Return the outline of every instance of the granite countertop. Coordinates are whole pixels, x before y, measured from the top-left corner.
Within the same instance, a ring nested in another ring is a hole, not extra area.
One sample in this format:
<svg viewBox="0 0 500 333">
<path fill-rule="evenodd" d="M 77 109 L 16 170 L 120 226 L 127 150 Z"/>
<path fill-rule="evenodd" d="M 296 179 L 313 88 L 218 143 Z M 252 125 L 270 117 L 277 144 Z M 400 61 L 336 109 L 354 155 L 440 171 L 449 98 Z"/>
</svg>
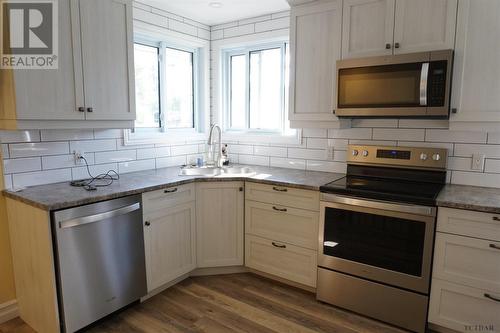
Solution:
<svg viewBox="0 0 500 333">
<path fill-rule="evenodd" d="M 95 191 L 87 191 L 83 188 L 73 187 L 67 182 L 29 187 L 18 191 L 4 190 L 5 196 L 48 211 L 78 206 L 159 189 L 188 183 L 196 181 L 217 181 L 240 180 L 269 184 L 281 185 L 318 191 L 320 186 L 344 177 L 344 174 L 324 172 L 308 171 L 280 168 L 275 168 L 256 166 L 249 166 L 255 171 L 254 175 L 242 177 L 229 175 L 212 177 L 190 176 L 178 176 L 180 167 L 173 167 L 122 174 L 119 179 L 109 186 L 99 188 Z"/>
<path fill-rule="evenodd" d="M 437 206 L 479 211 L 491 213 L 500 214 L 500 188 L 490 188 L 462 185 L 446 185 L 440 193 L 437 199 Z"/>
</svg>

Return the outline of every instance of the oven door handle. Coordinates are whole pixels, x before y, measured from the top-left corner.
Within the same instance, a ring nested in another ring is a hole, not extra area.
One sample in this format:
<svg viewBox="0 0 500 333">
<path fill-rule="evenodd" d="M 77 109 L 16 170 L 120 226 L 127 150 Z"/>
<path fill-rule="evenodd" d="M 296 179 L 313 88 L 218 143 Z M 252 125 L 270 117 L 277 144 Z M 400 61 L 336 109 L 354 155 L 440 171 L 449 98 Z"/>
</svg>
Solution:
<svg viewBox="0 0 500 333">
<path fill-rule="evenodd" d="M 418 215 L 431 216 L 436 216 L 436 211 L 435 207 L 405 204 L 400 204 L 387 202 L 367 200 L 359 199 L 350 197 L 346 197 L 337 195 L 325 193 L 321 193 L 321 200 L 323 201 L 347 205 L 377 209 L 396 212 L 401 213 L 406 213 Z"/>
<path fill-rule="evenodd" d="M 429 63 L 427 62 L 422 64 L 420 80 L 420 106 L 427 106 L 427 89 L 428 85 L 429 67 Z"/>
</svg>

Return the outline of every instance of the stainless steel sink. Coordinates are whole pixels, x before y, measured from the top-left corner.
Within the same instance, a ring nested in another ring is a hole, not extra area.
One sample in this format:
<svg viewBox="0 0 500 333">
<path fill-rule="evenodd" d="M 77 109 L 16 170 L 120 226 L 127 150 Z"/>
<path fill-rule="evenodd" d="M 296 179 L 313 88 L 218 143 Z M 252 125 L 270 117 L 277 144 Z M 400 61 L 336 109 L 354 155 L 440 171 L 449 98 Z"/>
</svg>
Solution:
<svg viewBox="0 0 500 333">
<path fill-rule="evenodd" d="M 219 167 L 204 167 L 187 166 L 180 169 L 179 175 L 184 176 L 202 176 L 206 177 L 225 176 L 247 176 L 255 174 L 255 173 L 251 168 L 243 166 L 236 166 L 217 168 Z"/>
</svg>

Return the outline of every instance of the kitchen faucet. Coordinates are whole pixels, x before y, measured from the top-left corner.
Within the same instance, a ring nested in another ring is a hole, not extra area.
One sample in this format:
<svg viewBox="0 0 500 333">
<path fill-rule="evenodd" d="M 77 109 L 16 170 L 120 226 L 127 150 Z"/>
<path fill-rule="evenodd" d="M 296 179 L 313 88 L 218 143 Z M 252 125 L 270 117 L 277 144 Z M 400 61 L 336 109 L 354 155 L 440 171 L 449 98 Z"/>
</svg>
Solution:
<svg viewBox="0 0 500 333">
<path fill-rule="evenodd" d="M 216 167 L 222 167 L 222 155 L 221 150 L 222 152 L 221 145 L 221 127 L 216 124 L 215 124 L 211 126 L 209 135 L 208 142 L 207 141 L 209 152 L 209 157 L 212 153 L 212 148 L 214 144 L 213 132 L 215 128 L 216 129 L 218 130 L 218 142 L 217 140 L 218 145 L 217 154 Z M 213 158 L 216 156 L 212 156 L 212 161 L 210 162 L 213 162 Z"/>
</svg>

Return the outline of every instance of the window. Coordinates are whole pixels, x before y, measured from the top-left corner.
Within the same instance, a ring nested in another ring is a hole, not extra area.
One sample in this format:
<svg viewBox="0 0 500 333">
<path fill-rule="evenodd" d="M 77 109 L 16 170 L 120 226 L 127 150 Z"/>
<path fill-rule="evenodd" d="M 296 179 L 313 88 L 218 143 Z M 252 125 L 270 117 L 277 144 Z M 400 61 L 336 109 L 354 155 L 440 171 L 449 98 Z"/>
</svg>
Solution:
<svg viewBox="0 0 500 333">
<path fill-rule="evenodd" d="M 272 132 L 282 134 L 290 132 L 287 119 L 288 99 L 288 42 L 279 42 L 281 43 L 268 44 L 230 50 L 224 50 L 224 72 L 225 81 L 223 85 L 225 91 L 224 105 L 225 131 L 263 132 L 268 133 Z"/>
<path fill-rule="evenodd" d="M 136 42 L 134 46 L 136 87 L 136 120 L 135 125 L 136 129 L 146 128 L 164 131 L 175 129 L 195 129 L 195 111 L 196 107 L 195 84 L 195 50 L 187 50 L 168 46 L 164 43 L 144 43 Z"/>
</svg>

